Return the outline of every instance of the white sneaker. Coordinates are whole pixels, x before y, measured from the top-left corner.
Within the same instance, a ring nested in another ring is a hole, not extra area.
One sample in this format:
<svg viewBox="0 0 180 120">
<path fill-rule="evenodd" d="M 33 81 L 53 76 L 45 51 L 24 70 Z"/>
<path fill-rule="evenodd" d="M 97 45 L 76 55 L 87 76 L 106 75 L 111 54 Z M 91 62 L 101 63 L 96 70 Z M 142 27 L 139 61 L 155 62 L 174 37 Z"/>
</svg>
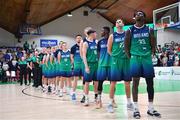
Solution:
<svg viewBox="0 0 180 120">
<path fill-rule="evenodd" d="M 85 98 L 85 101 L 84 106 L 89 106 L 89 99 L 87 98 Z"/>
<path fill-rule="evenodd" d="M 110 103 L 107 107 L 107 111 L 110 113 L 114 113 L 113 105 L 111 104 Z"/>
<path fill-rule="evenodd" d="M 59 95 L 60 90 L 56 90 L 56 91 L 55 95 Z"/>
<path fill-rule="evenodd" d="M 63 92 L 61 90 L 59 93 L 59 97 L 63 97 Z"/>
<path fill-rule="evenodd" d="M 128 111 L 129 110 L 133 110 L 134 108 L 133 104 L 132 103 L 128 103 L 127 106 Z"/>
</svg>

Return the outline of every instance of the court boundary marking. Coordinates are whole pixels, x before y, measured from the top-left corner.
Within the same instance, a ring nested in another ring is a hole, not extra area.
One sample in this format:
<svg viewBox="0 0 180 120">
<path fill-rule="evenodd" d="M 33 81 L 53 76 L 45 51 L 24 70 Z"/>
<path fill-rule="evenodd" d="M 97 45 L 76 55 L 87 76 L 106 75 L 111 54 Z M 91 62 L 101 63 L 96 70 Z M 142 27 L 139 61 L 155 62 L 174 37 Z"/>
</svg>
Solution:
<svg viewBox="0 0 180 120">
<path fill-rule="evenodd" d="M 64 102 L 72 102 L 70 100 L 62 99 L 51 98 L 40 96 L 30 94 L 26 92 L 25 91 L 29 88 L 31 87 L 25 87 L 27 88 L 23 88 L 21 92 L 23 92 L 21 93 L 27 96 L 36 98 L 50 100 L 54 100 Z M 176 108 L 180 108 L 180 104 L 179 106 L 177 105 L 178 106 L 170 105 L 155 105 L 153 106 L 159 107 L 163 107 Z M 141 106 L 146 106 L 148 105 L 142 104 L 138 104 Z M 108 103 L 107 102 L 103 102 L 103 104 L 108 105 Z M 125 105 L 123 103 L 119 103 L 121 104 L 117 104 L 120 105 Z M 79 102 L 81 101 L 75 101 L 78 103 L 83 104 Z M 89 103 L 93 103 L 95 102 L 91 102 Z"/>
</svg>

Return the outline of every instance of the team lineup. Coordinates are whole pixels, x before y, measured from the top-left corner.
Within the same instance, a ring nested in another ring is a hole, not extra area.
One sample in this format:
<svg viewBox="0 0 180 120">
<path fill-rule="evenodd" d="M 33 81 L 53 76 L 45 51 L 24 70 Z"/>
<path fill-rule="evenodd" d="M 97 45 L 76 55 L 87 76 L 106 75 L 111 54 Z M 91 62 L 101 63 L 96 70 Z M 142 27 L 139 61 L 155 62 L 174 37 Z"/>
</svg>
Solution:
<svg viewBox="0 0 180 120">
<path fill-rule="evenodd" d="M 154 95 L 154 85 L 153 78 L 155 77 L 154 72 L 151 55 L 155 54 L 155 47 L 156 47 L 154 34 L 152 29 L 145 25 L 145 20 L 146 14 L 142 11 L 136 11 L 134 15 L 135 24 L 126 31 L 123 30 L 124 23 L 122 19 L 118 19 L 115 24 L 117 29 L 115 33 L 110 34 L 110 28 L 106 26 L 102 28 L 101 39 L 97 41 L 97 36 L 96 32 L 93 28 L 89 27 L 84 29 L 84 33 L 86 37 L 83 39 L 81 35 L 76 35 L 76 44 L 69 50 L 66 42 L 60 42 L 58 47 L 51 47 L 43 48 L 41 56 L 41 59 L 37 59 L 38 57 L 38 52 L 35 51 L 35 53 L 31 60 L 33 61 L 34 66 L 40 65 L 42 68 L 42 78 L 43 92 L 56 94 L 60 97 L 64 97 L 64 87 L 65 85 L 66 94 L 70 95 L 72 101 L 77 101 L 76 87 L 77 89 L 78 80 L 81 79 L 83 87 L 83 94 L 82 98 L 80 102 L 85 106 L 89 106 L 89 84 L 93 81 L 94 91 L 94 100 L 97 109 L 101 109 L 103 105 L 102 97 L 103 85 L 104 81 L 110 81 L 110 87 L 107 110 L 109 113 L 113 113 L 117 105 L 115 99 L 116 84 L 120 81 L 124 81 L 126 95 L 127 101 L 127 109 L 133 111 L 133 117 L 140 120 L 141 116 L 138 105 L 138 89 L 140 77 L 144 77 L 147 85 L 148 101 L 148 107 L 147 114 L 151 116 L 161 117 L 161 114 L 155 109 L 153 105 Z M 38 70 L 32 74 L 34 74 L 34 79 L 39 79 Z M 132 101 L 131 98 L 131 90 L 132 92 Z M 131 81 L 132 83 L 132 91 L 131 88 Z M 23 57 L 21 61 L 24 61 Z"/>
</svg>

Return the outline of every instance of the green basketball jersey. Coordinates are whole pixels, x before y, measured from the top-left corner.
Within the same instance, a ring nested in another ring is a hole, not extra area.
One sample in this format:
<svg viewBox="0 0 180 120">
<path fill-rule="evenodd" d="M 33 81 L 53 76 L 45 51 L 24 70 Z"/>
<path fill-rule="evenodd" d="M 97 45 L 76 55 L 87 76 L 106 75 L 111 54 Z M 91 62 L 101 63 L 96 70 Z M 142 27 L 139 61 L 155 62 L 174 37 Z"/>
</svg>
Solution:
<svg viewBox="0 0 180 120">
<path fill-rule="evenodd" d="M 114 32 L 113 34 L 113 38 L 112 51 L 112 57 L 121 58 L 127 58 L 127 55 L 125 53 L 124 44 L 125 36 L 125 32 L 121 33 Z"/>
<path fill-rule="evenodd" d="M 148 26 L 144 25 L 143 27 L 139 28 L 135 27 L 137 26 L 133 26 L 130 28 L 131 34 L 131 44 L 130 53 L 133 55 L 144 56 L 151 55 L 151 51 L 150 38 L 150 28 Z"/>
<path fill-rule="evenodd" d="M 90 63 L 97 62 L 98 60 L 97 47 L 97 45 L 96 40 L 91 41 L 93 42 L 87 40 L 86 41 L 88 45 L 86 57 L 87 58 L 87 62 Z"/>
<path fill-rule="evenodd" d="M 60 68 L 64 71 L 66 71 L 69 70 L 67 71 L 71 70 L 71 64 L 70 55 L 70 51 L 69 50 L 67 51 L 62 51 L 61 54 L 60 64 Z"/>
</svg>

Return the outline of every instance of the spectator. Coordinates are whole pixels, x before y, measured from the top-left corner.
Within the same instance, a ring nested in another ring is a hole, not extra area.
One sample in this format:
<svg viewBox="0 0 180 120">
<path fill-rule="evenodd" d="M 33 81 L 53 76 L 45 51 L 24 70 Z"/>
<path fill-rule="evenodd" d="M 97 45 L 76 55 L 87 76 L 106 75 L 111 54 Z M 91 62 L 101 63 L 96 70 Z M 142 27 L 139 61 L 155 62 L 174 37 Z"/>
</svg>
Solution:
<svg viewBox="0 0 180 120">
<path fill-rule="evenodd" d="M 167 66 L 168 56 L 167 58 L 167 53 L 165 53 L 163 59 L 162 57 L 162 62 L 163 66 Z"/>
<path fill-rule="evenodd" d="M 179 66 L 179 58 L 178 54 L 175 54 L 175 57 L 174 66 Z"/>
<path fill-rule="evenodd" d="M 34 52 L 36 50 L 37 46 L 35 43 L 35 41 L 33 41 L 33 43 L 31 45 L 31 52 Z"/>
<path fill-rule="evenodd" d="M 158 65 L 158 60 L 155 54 L 154 56 L 153 54 L 152 59 L 153 65 L 156 66 Z"/>
<path fill-rule="evenodd" d="M 173 66 L 174 64 L 174 52 L 170 52 L 167 57 L 168 57 L 167 67 L 168 66 Z"/>
<path fill-rule="evenodd" d="M 162 50 L 161 45 L 158 45 L 157 50 L 158 53 L 162 53 Z"/>
<path fill-rule="evenodd" d="M 29 50 L 29 43 L 26 41 L 23 46 L 24 49 L 27 53 Z"/>
<path fill-rule="evenodd" d="M 4 58 L 5 62 L 7 62 L 11 60 L 12 58 L 9 48 L 6 52 L 6 54 L 4 54 Z"/>
</svg>

